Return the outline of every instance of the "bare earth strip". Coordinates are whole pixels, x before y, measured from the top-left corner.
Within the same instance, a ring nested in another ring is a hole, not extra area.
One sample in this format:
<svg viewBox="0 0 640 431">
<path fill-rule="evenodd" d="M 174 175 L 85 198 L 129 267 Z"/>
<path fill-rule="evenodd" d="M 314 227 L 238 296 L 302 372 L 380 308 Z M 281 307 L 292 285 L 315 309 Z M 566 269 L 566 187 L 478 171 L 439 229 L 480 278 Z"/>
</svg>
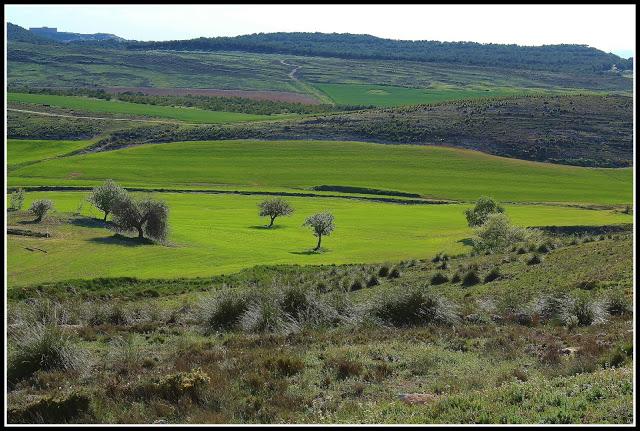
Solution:
<svg viewBox="0 0 640 431">
<path fill-rule="evenodd" d="M 217 96 L 224 97 L 238 97 L 259 100 L 268 100 L 295 103 L 312 104 L 314 105 L 321 102 L 309 95 L 291 92 L 263 90 L 229 90 L 217 89 L 195 88 L 163 88 L 141 87 L 107 87 L 103 89 L 108 93 L 113 94 L 128 92 L 139 92 L 150 95 L 170 96 L 191 95 Z"/>
<path fill-rule="evenodd" d="M 178 121 L 164 120 L 159 120 L 132 118 L 103 117 L 91 116 L 84 116 L 37 111 L 12 108 L 7 108 L 7 111 L 11 111 L 37 115 L 78 119 L 103 120 L 123 121 L 132 122 L 158 123 L 169 124 L 190 125 L 194 125 L 205 124 L 203 123 L 187 123 Z"/>
</svg>

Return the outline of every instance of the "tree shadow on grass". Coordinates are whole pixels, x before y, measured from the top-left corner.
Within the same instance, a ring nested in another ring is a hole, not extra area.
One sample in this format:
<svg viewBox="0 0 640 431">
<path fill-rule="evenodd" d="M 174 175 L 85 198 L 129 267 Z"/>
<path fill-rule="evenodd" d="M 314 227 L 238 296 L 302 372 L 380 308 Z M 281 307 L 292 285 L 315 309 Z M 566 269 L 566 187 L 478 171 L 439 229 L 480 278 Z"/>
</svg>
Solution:
<svg viewBox="0 0 640 431">
<path fill-rule="evenodd" d="M 148 245 L 153 245 L 157 243 L 149 239 L 145 238 L 140 239 L 136 237 L 129 237 L 119 234 L 115 234 L 108 237 L 97 237 L 89 239 L 89 241 L 100 244 L 111 245 L 118 245 L 132 247 Z"/>
<path fill-rule="evenodd" d="M 330 250 L 324 248 L 320 248 L 318 251 L 312 249 L 310 250 L 301 251 L 289 252 L 290 254 L 301 255 L 319 255 L 324 253 L 330 251 Z"/>
<path fill-rule="evenodd" d="M 17 224 L 26 225 L 40 224 L 41 222 L 42 221 L 32 220 L 20 220 L 22 221 L 18 221 Z"/>
<path fill-rule="evenodd" d="M 107 228 L 110 223 L 99 219 L 87 217 L 74 217 L 69 220 L 70 224 L 81 227 L 96 228 Z"/>
<path fill-rule="evenodd" d="M 457 241 L 457 242 L 467 246 L 473 246 L 473 242 L 471 238 L 465 238 L 463 239 Z"/>
<path fill-rule="evenodd" d="M 253 225 L 255 226 L 250 226 L 248 227 L 252 229 L 263 230 L 275 230 L 279 229 L 284 228 L 284 226 L 278 225 L 274 225 L 270 227 L 267 226 L 269 225 Z"/>
</svg>

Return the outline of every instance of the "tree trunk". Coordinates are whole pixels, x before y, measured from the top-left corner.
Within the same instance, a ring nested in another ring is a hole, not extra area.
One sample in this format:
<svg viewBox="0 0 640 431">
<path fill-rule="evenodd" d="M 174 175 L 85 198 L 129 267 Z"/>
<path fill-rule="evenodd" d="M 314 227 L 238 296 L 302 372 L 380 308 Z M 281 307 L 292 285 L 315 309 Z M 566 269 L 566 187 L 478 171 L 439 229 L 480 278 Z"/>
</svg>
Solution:
<svg viewBox="0 0 640 431">
<path fill-rule="evenodd" d="M 139 239 L 143 239 L 144 238 L 143 234 L 143 230 L 142 227 L 137 227 L 138 233 L 138 237 Z"/>
<path fill-rule="evenodd" d="M 270 218 L 272 219 L 271 220 L 269 226 L 268 224 L 268 228 L 271 228 L 273 225 L 274 221 L 276 217 L 274 216 Z"/>
<path fill-rule="evenodd" d="M 317 245 L 314 250 L 315 251 L 319 250 L 320 248 L 322 236 L 320 234 L 318 237 L 318 241 Z"/>
<path fill-rule="evenodd" d="M 103 221 L 106 222 L 108 214 L 110 213 L 106 211 L 105 212 L 104 216 Z"/>
</svg>

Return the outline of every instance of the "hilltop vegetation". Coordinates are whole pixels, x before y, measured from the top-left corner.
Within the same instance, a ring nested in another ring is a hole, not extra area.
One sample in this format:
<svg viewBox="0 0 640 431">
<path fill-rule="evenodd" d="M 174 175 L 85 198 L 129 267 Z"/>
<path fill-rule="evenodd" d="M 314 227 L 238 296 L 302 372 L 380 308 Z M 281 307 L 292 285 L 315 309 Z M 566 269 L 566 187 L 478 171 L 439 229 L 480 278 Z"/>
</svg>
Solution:
<svg viewBox="0 0 640 431">
<path fill-rule="evenodd" d="M 372 59 L 405 60 L 457 64 L 552 70 L 574 70 L 590 72 L 608 71 L 614 63 L 621 69 L 632 69 L 632 62 L 612 54 L 608 54 L 585 45 L 564 45 L 526 46 L 475 43 L 469 42 L 409 41 L 383 39 L 368 35 L 308 33 L 262 33 L 232 37 L 200 38 L 188 40 L 161 42 L 132 42 L 125 44 L 128 49 L 141 49 L 220 51 L 242 51 L 264 53 L 277 53 L 312 56 L 323 56 L 353 59 Z"/>
</svg>

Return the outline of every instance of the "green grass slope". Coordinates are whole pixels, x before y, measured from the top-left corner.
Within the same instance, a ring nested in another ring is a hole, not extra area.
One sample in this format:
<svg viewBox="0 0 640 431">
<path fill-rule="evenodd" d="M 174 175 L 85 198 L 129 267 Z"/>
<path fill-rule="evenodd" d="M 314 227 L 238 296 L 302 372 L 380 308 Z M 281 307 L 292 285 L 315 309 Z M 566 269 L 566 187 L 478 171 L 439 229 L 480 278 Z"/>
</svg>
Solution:
<svg viewBox="0 0 640 431">
<path fill-rule="evenodd" d="M 194 108 L 149 105 L 89 98 L 85 97 L 21 93 L 8 93 L 7 98 L 8 103 L 13 102 L 46 105 L 95 113 L 112 113 L 126 115 L 141 115 L 153 117 L 171 119 L 191 123 L 229 123 L 264 120 L 282 118 L 290 118 L 291 115 L 282 116 L 277 114 L 273 116 L 230 112 L 210 111 Z"/>
<path fill-rule="evenodd" d="M 34 162 L 63 155 L 89 146 L 94 141 L 80 140 L 67 141 L 45 140 L 29 140 L 7 139 L 7 157 L 9 161 L 9 167 L 24 163 Z"/>
<path fill-rule="evenodd" d="M 230 187 L 252 186 L 267 190 L 281 188 L 305 188 L 321 185 L 355 186 L 416 193 L 429 197 L 465 200 L 474 200 L 483 195 L 490 195 L 502 201 L 531 202 L 558 202 L 620 204 L 632 202 L 632 169 L 596 169 L 548 164 L 496 157 L 473 151 L 427 146 L 395 146 L 350 142 L 303 141 L 213 141 L 209 142 L 182 142 L 134 147 L 121 150 L 68 157 L 62 160 L 46 161 L 12 171 L 8 185 L 89 185 L 110 178 L 128 186 L 176 188 L 213 188 L 223 185 Z"/>
<path fill-rule="evenodd" d="M 330 97 L 336 104 L 369 105 L 385 107 L 435 103 L 445 101 L 504 96 L 520 95 L 534 92 L 526 89 L 500 87 L 484 88 L 468 88 L 449 86 L 440 86 L 436 88 L 412 88 L 393 86 L 332 83 L 318 83 L 313 84 Z"/>
</svg>

